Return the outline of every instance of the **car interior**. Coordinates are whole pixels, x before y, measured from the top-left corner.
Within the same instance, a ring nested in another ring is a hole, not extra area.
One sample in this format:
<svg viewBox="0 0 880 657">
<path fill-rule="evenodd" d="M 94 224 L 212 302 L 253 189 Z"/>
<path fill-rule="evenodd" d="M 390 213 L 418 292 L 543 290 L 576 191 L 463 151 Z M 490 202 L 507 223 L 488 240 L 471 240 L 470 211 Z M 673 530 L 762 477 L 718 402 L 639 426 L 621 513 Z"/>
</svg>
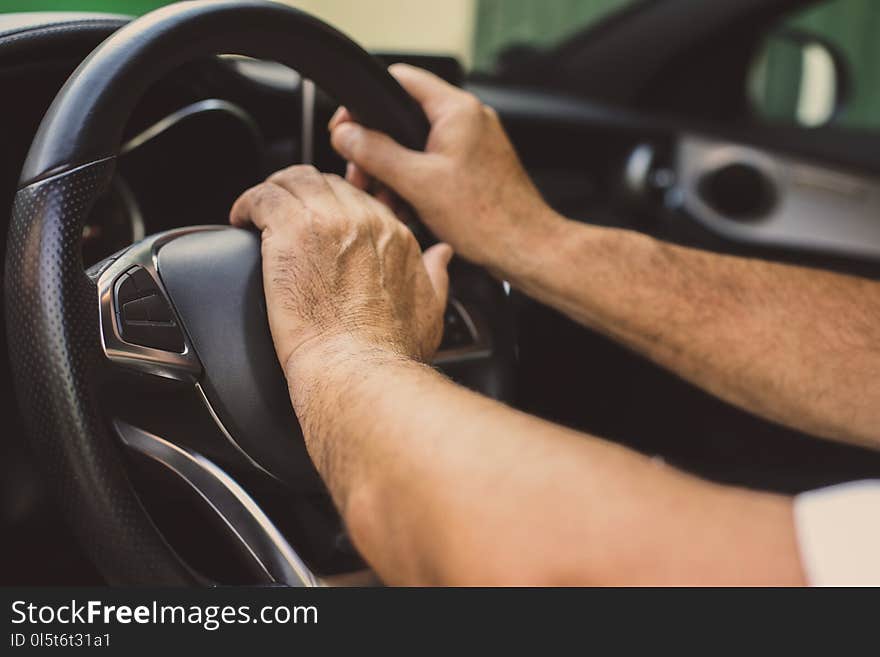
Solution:
<svg viewBox="0 0 880 657">
<path fill-rule="evenodd" d="M 223 1 L 170 5 L 145 18 L 87 12 L 16 12 L 0 14 L 0 85 L 7 99 L 0 111 L 0 203 L 8 209 L 3 230 L 5 323 L 0 379 L 6 412 L 0 447 L 0 581 L 8 585 L 131 583 L 300 585 L 373 581 L 308 459 L 267 330 L 256 234 L 228 227 L 228 210 L 238 194 L 276 170 L 301 161 L 340 174 L 346 165 L 331 149 L 326 124 L 340 102 L 413 149 L 423 147 L 427 128 L 421 112 L 384 70 L 399 61 L 427 68 L 496 109 L 531 177 L 551 206 L 574 220 L 638 231 L 684 246 L 877 278 L 880 272 L 880 134 L 865 116 L 850 110 L 875 84 L 851 60 L 847 45 L 811 29 L 810 15 L 853 0 L 634 0 L 547 47 L 506 47 L 487 69 L 472 69 L 448 53 L 368 52 L 320 20 L 281 4 Z M 806 436 L 728 405 L 464 262 L 454 261 L 443 343 L 434 364 L 458 382 L 532 414 L 623 444 L 710 480 L 790 494 L 880 474 L 880 453 Z M 796 63 L 795 90 L 768 83 L 787 56 Z M 817 80 L 824 80 L 824 97 L 803 91 Z M 424 245 L 432 236 L 412 225 Z"/>
</svg>

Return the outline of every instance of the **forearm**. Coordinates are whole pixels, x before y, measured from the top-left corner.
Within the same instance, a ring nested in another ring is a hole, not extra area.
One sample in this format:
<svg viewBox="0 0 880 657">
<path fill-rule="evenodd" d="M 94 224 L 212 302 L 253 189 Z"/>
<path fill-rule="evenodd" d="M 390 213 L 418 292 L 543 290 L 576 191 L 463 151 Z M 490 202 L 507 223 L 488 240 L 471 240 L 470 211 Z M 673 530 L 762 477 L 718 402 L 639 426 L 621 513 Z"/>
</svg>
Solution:
<svg viewBox="0 0 880 657">
<path fill-rule="evenodd" d="M 458 387 L 428 367 L 378 351 L 363 352 L 339 343 L 292 361 L 287 368 L 293 402 L 301 421 L 309 450 L 329 486 L 357 547 L 388 583 L 502 584 L 729 583 L 802 583 L 789 499 L 717 486 L 692 478 L 614 445 L 524 415 Z"/>
<path fill-rule="evenodd" d="M 495 270 L 524 292 L 596 330 L 603 332 L 723 399 L 775 421 L 829 438 L 880 447 L 880 283 L 833 273 L 699 251 L 667 244 L 634 232 L 593 227 L 572 221 L 543 222 L 553 228 L 542 236 L 527 236 L 495 265 Z"/>
</svg>

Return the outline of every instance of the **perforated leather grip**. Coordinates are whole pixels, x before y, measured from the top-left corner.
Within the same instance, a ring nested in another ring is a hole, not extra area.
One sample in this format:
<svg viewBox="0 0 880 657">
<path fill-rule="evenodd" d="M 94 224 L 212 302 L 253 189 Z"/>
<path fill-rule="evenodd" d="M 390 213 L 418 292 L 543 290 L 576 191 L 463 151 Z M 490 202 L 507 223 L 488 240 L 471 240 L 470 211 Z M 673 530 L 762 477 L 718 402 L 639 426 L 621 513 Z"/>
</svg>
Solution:
<svg viewBox="0 0 880 657">
<path fill-rule="evenodd" d="M 16 393 L 35 448 L 60 499 L 64 513 L 93 561 L 111 583 L 167 585 L 195 583 L 198 579 L 182 564 L 154 527 L 128 483 L 117 446 L 98 407 L 95 387 L 100 358 L 97 291 L 83 271 L 81 252 L 82 227 L 91 206 L 111 176 L 123 129 L 135 105 L 152 83 L 184 63 L 203 56 L 227 52 L 275 60 L 294 67 L 350 107 L 364 123 L 388 133 L 410 148 L 423 146 L 429 124 L 418 106 L 373 58 L 339 32 L 302 12 L 272 2 L 184 2 L 155 11 L 114 33 L 80 65 L 57 96 L 41 124 L 24 167 L 10 227 L 5 276 L 6 319 Z"/>
<path fill-rule="evenodd" d="M 387 133 L 408 148 L 423 149 L 430 127 L 420 107 L 373 57 L 341 33 L 308 14 L 272 1 L 180 2 L 155 11 L 127 25 L 107 39 L 75 71 L 54 100 L 39 129 L 21 175 L 21 187 L 45 176 L 117 154 L 126 122 L 136 104 L 152 83 L 189 61 L 215 54 L 237 54 L 277 61 L 296 69 L 353 111 L 363 124 Z"/>
<path fill-rule="evenodd" d="M 112 174 L 112 161 L 104 160 L 28 186 L 16 194 L 11 221 L 5 275 L 6 318 L 11 362 L 18 400 L 34 448 L 65 517 L 100 571 L 112 583 L 139 584 L 187 584 L 197 581 L 156 531 L 128 482 L 113 439 L 97 404 L 95 389 L 97 371 L 102 359 L 96 314 L 98 292 L 83 270 L 81 255 L 82 223 L 95 197 Z"/>
</svg>

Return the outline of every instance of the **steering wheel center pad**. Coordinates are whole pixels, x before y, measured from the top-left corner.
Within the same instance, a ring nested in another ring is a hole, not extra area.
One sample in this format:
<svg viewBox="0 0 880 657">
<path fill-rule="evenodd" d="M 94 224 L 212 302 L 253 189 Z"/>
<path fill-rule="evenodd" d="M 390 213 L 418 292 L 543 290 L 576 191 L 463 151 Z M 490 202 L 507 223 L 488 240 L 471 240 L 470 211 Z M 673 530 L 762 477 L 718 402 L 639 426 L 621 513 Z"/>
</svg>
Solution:
<svg viewBox="0 0 880 657">
<path fill-rule="evenodd" d="M 299 489 L 320 489 L 319 479 L 305 448 L 300 427 L 291 407 L 285 379 L 275 353 L 268 325 L 262 282 L 260 239 L 257 233 L 231 228 L 191 233 L 168 242 L 158 252 L 157 270 L 204 370 L 200 384 L 214 412 L 236 443 L 263 468 Z"/>
</svg>

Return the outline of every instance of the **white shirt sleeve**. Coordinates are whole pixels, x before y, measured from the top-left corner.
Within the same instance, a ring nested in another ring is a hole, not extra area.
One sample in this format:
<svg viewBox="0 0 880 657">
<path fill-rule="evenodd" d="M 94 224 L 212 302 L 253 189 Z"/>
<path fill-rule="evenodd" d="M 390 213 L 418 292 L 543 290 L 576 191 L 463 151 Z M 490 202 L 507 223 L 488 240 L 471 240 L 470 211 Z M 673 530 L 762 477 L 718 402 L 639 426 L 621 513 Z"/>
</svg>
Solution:
<svg viewBox="0 0 880 657">
<path fill-rule="evenodd" d="M 801 559 L 809 584 L 813 586 L 880 586 L 880 479 L 849 483 L 803 493 L 795 497 L 794 508 L 795 523 Z"/>
</svg>

